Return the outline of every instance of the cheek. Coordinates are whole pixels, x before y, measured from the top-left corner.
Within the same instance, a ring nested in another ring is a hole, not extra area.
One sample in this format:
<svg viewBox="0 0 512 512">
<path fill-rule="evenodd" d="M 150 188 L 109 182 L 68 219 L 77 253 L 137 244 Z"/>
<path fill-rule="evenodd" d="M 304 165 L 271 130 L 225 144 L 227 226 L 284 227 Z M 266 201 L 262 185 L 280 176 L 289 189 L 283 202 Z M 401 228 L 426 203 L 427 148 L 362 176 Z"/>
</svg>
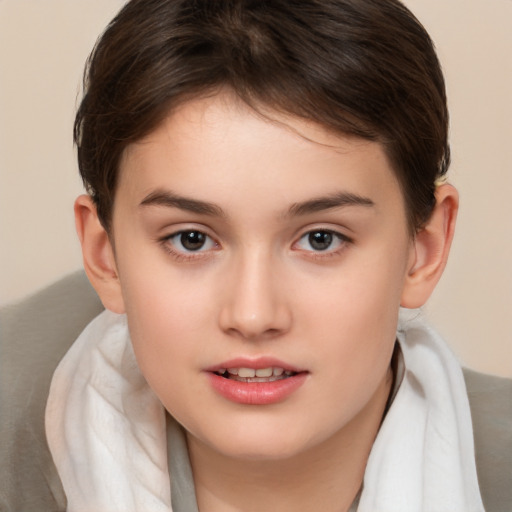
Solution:
<svg viewBox="0 0 512 512">
<path fill-rule="evenodd" d="M 377 257 L 365 258 L 355 258 L 319 286 L 310 286 L 316 292 L 308 295 L 308 302 L 303 304 L 302 329 L 317 337 L 316 350 L 320 360 L 331 361 L 333 372 L 342 372 L 346 382 L 358 382 L 362 379 L 378 380 L 386 371 L 394 346 L 402 286 L 404 281 L 405 251 L 398 257 L 386 251 L 378 251 Z M 305 291 L 297 291 L 297 296 L 306 296 Z"/>
<path fill-rule="evenodd" d="M 168 265 L 146 267 L 141 265 L 131 266 L 125 262 L 120 271 L 120 276 L 123 283 L 123 292 L 129 328 L 138 363 L 145 377 L 156 392 L 168 388 L 172 381 L 184 378 L 181 374 L 183 368 L 188 367 L 199 368 L 201 362 L 197 360 L 197 354 L 201 354 L 210 341 L 207 334 L 211 331 L 212 305 L 211 288 L 205 280 L 185 278 L 183 273 L 172 272 Z"/>
<path fill-rule="evenodd" d="M 205 308 L 210 303 L 209 298 L 211 287 L 208 274 L 192 267 L 179 268 L 170 260 L 171 256 L 166 253 L 164 249 L 142 241 L 141 247 L 132 254 L 126 251 L 118 266 L 128 318 L 134 330 L 139 330 L 143 333 L 145 329 L 152 331 L 171 325 L 178 329 L 185 325 L 189 328 L 195 328 L 200 322 L 202 316 L 206 316 L 208 312 Z"/>
<path fill-rule="evenodd" d="M 342 266 L 325 274 L 320 280 L 315 274 L 309 282 L 303 280 L 303 286 L 295 291 L 295 295 L 300 298 L 307 298 L 306 310 L 312 310 L 318 315 L 332 319 L 324 322 L 324 325 L 338 324 L 345 329 L 351 326 L 355 328 L 370 329 L 374 326 L 381 328 L 383 321 L 397 317 L 401 294 L 405 279 L 406 257 L 406 250 L 398 254 L 385 250 L 367 250 L 353 253 Z M 388 324 L 384 322 L 385 330 Z"/>
</svg>

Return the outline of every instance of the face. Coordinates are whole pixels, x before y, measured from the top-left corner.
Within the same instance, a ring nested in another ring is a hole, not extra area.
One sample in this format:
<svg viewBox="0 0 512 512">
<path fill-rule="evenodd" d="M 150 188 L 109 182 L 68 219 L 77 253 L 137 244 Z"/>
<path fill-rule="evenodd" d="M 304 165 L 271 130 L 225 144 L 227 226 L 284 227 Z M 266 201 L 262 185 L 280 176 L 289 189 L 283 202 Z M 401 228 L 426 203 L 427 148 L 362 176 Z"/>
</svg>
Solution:
<svg viewBox="0 0 512 512">
<path fill-rule="evenodd" d="M 412 254 L 401 191 L 382 147 L 377 143 L 332 135 L 315 124 L 270 113 L 264 118 L 225 95 L 185 103 L 145 139 L 129 147 L 123 157 L 113 216 L 113 232 L 117 270 L 135 352 L 143 374 L 166 408 L 186 429 L 190 438 L 228 457 L 274 459 L 298 454 L 333 439 L 368 406 L 384 384 L 394 344 L 399 305 Z"/>
</svg>

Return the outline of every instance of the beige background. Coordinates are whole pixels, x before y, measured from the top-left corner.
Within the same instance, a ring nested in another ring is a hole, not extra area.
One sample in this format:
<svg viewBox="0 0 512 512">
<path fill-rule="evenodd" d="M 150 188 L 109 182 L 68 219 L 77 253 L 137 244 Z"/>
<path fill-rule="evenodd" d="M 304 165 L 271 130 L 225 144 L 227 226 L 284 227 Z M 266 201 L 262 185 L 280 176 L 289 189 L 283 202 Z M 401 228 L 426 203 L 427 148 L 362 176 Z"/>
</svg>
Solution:
<svg viewBox="0 0 512 512">
<path fill-rule="evenodd" d="M 446 75 L 450 103 L 453 158 L 451 180 L 459 189 L 462 201 L 458 229 L 451 260 L 443 280 L 426 311 L 464 363 L 479 370 L 512 377 L 512 205 L 512 29 L 512 0 L 405 0 L 426 26 L 436 43 Z M 74 232 L 72 213 L 73 200 L 82 190 L 77 174 L 71 138 L 71 129 L 83 64 L 97 36 L 123 2 L 119 0 L 0 0 L 0 305 L 16 300 L 81 266 L 80 250 Z"/>
</svg>

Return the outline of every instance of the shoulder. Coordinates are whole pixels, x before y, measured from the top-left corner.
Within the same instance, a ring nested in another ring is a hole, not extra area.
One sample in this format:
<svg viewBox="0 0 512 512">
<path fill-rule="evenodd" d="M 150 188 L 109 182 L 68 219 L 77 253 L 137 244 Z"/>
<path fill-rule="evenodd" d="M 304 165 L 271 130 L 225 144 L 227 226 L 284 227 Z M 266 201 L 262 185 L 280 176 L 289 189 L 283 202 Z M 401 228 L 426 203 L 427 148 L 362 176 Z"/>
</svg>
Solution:
<svg viewBox="0 0 512 512">
<path fill-rule="evenodd" d="M 60 482 L 48 449 L 44 429 L 44 414 L 51 380 L 56 367 L 70 346 L 90 320 L 102 310 L 102 306 L 82 271 L 61 280 L 38 293 L 16 304 L 0 309 L 0 459 L 2 463 L 0 471 L 0 510 L 9 512 L 14 510 L 35 511 L 44 510 L 53 511 L 65 510 L 65 501 Z"/>
<path fill-rule="evenodd" d="M 463 369 L 471 411 L 473 424 L 477 469 L 482 497 L 487 512 L 503 512 L 512 510 L 512 380 L 483 374 L 471 370 Z"/>
</svg>

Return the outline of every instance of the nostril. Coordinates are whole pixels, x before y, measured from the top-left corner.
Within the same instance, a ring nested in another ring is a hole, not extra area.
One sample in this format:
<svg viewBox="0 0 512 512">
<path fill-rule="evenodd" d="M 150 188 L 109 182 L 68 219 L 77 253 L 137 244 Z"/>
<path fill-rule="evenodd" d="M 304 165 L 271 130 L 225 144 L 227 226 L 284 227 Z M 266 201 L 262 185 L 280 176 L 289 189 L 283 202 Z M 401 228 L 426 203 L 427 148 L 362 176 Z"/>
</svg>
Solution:
<svg viewBox="0 0 512 512">
<path fill-rule="evenodd" d="M 275 328 L 265 329 L 260 330 L 256 329 L 253 330 L 245 328 L 231 328 L 226 331 L 228 335 L 242 339 L 251 341 L 270 340 L 278 337 L 282 335 L 285 331 L 284 329 L 279 329 Z"/>
</svg>

